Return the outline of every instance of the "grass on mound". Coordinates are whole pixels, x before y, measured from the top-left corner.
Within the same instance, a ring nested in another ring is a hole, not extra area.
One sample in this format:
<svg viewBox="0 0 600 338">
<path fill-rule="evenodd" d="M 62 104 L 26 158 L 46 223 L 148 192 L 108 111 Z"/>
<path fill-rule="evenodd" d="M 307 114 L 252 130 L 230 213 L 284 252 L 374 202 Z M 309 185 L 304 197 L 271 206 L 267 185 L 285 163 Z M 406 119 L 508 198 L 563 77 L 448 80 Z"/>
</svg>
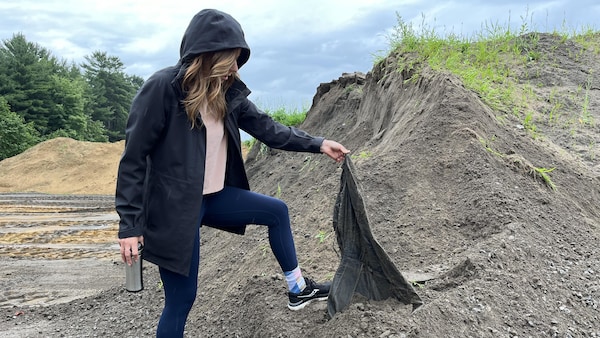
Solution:
<svg viewBox="0 0 600 338">
<path fill-rule="evenodd" d="M 265 113 L 271 116 L 274 120 L 287 126 L 297 126 L 301 124 L 306 118 L 308 108 L 297 109 L 299 108 L 287 108 L 284 106 L 273 109 L 264 109 Z M 247 148 L 247 149 L 251 149 L 256 141 L 253 137 L 243 142 L 243 146 Z"/>
<path fill-rule="evenodd" d="M 463 36 L 452 33 L 442 34 L 426 24 L 424 17 L 421 26 L 416 29 L 397 15 L 397 23 L 389 37 L 390 51 L 388 55 L 399 54 L 398 71 L 406 71 L 413 76 L 406 81 L 413 81 L 418 78 L 420 67 L 427 63 L 432 69 L 448 71 L 461 79 L 466 87 L 477 93 L 487 105 L 496 111 L 505 114 L 512 114 L 520 119 L 524 127 L 534 134 L 536 133 L 530 101 L 535 100 L 531 84 L 521 84 L 513 72 L 518 68 L 533 62 L 552 62 L 543 56 L 537 47 L 540 33 L 531 31 L 527 20 L 529 16 L 521 17 L 522 23 L 518 29 L 511 29 L 510 21 L 505 26 L 491 23 L 483 23 L 481 31 L 470 37 Z M 563 27 L 550 33 L 557 38 L 558 43 L 564 43 L 568 40 L 573 40 L 583 47 L 581 52 L 590 51 L 596 55 L 600 54 L 599 32 L 591 27 L 569 30 L 564 23 Z M 581 90 L 585 94 L 581 99 L 582 112 L 577 119 L 581 124 L 593 126 L 594 122 L 590 114 L 586 114 L 590 81 Z M 384 57 L 377 57 L 376 63 L 383 61 Z M 558 102 L 555 109 L 561 109 Z M 580 55 L 572 55 L 576 58 Z"/>
</svg>

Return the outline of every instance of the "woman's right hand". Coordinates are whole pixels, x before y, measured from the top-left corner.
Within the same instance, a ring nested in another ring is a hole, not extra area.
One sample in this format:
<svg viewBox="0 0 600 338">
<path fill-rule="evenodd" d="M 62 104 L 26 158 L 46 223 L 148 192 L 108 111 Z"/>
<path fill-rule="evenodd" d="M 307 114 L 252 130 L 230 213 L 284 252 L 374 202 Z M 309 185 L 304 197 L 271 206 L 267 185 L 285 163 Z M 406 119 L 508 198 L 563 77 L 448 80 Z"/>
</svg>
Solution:
<svg viewBox="0 0 600 338">
<path fill-rule="evenodd" d="M 321 152 L 327 155 L 338 163 L 344 160 L 346 154 L 351 152 L 339 143 L 335 141 L 324 139 L 324 140 L 320 148 Z"/>
<path fill-rule="evenodd" d="M 139 258 L 138 243 L 142 243 L 143 246 L 144 240 L 142 235 L 138 237 L 131 237 L 119 239 L 120 251 L 123 262 L 131 266 L 133 262 L 137 262 Z"/>
</svg>

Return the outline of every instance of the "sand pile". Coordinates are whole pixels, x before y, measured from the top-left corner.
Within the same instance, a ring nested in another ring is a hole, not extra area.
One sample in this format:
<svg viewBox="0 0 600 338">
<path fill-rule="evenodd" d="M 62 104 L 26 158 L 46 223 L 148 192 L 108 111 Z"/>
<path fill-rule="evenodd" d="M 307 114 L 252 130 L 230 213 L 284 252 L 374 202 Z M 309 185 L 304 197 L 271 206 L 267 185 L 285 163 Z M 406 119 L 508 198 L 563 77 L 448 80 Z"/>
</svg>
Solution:
<svg viewBox="0 0 600 338">
<path fill-rule="evenodd" d="M 4 160 L 0 162 L 0 192 L 36 192 L 54 194 L 114 194 L 119 160 L 124 146 L 124 141 L 113 143 L 82 142 L 67 138 L 56 138 L 41 143 L 20 154 Z"/>
</svg>

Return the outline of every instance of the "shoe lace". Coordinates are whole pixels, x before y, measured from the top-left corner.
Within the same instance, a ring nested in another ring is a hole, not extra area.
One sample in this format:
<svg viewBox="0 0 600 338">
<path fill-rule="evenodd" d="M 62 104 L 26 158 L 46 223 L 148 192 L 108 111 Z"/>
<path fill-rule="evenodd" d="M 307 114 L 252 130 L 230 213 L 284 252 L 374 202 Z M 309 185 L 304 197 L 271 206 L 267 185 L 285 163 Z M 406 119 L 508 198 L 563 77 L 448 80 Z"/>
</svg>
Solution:
<svg viewBox="0 0 600 338">
<path fill-rule="evenodd" d="M 306 287 L 310 289 L 311 290 L 317 288 L 317 284 L 313 280 L 309 278 L 305 278 Z"/>
</svg>

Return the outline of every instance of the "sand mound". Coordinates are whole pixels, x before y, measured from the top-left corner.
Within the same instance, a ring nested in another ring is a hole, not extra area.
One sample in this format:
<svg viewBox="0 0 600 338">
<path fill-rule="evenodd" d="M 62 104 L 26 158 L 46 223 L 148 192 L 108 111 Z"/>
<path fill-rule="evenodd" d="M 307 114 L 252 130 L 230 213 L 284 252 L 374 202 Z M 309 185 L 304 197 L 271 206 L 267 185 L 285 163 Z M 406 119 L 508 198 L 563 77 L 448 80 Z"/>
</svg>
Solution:
<svg viewBox="0 0 600 338">
<path fill-rule="evenodd" d="M 16 156 L 0 161 L 0 192 L 37 192 L 55 194 L 114 194 L 118 164 L 124 145 L 124 141 L 113 143 L 101 143 L 77 141 L 69 138 L 56 138 L 41 143 Z"/>
</svg>

